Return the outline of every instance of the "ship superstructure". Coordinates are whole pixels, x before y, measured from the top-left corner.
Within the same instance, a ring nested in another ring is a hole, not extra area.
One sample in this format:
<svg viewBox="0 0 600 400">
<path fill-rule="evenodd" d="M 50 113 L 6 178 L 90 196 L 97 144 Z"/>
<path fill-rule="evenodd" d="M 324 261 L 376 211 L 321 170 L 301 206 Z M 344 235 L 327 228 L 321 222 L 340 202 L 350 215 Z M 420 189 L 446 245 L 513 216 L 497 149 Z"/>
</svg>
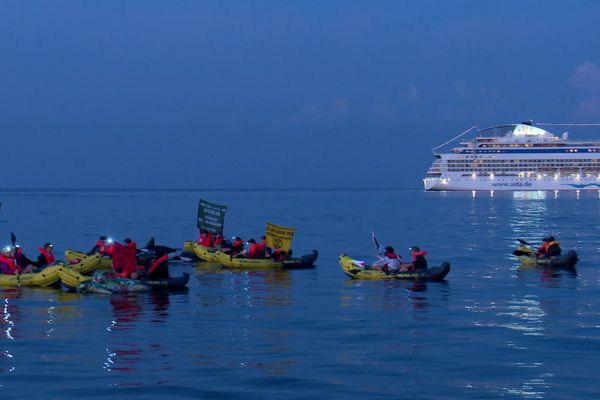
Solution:
<svg viewBox="0 0 600 400">
<path fill-rule="evenodd" d="M 497 126 L 480 130 L 476 127 L 471 128 L 452 140 L 434 149 L 435 160 L 424 178 L 425 190 L 451 191 L 456 190 L 563 190 L 600 189 L 600 141 L 570 141 L 566 132 L 559 136 L 530 123 Z M 439 149 L 473 131 L 477 133 L 474 139 L 461 141 L 459 146 L 445 153 Z"/>
</svg>

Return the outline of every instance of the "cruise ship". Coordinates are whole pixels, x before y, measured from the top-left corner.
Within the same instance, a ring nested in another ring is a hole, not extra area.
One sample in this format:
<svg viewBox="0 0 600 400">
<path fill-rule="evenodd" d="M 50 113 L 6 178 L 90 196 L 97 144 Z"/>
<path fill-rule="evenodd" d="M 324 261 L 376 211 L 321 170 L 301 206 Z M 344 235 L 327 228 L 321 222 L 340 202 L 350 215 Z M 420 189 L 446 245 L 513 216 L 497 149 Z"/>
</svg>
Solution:
<svg viewBox="0 0 600 400">
<path fill-rule="evenodd" d="M 524 190 L 600 190 L 600 141 L 570 141 L 567 131 L 559 136 L 541 128 L 542 124 L 534 125 L 531 121 L 526 123 L 496 126 L 484 129 L 473 127 L 447 142 L 433 149 L 435 159 L 423 180 L 425 189 L 429 191 Z M 458 146 L 446 151 L 442 149 L 470 134 L 476 136 L 469 140 L 461 139 Z M 578 124 L 596 126 L 598 124 Z"/>
</svg>

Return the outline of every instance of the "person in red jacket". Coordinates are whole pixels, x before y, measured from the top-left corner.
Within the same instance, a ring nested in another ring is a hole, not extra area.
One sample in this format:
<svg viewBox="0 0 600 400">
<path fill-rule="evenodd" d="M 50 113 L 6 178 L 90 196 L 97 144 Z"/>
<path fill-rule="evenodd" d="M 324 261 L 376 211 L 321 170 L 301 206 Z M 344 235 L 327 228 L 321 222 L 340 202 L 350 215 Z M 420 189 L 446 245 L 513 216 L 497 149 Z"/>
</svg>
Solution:
<svg viewBox="0 0 600 400">
<path fill-rule="evenodd" d="M 45 243 L 43 247 L 38 249 L 40 252 L 37 263 L 39 269 L 46 267 L 46 266 L 55 264 L 56 261 L 53 252 L 53 245 L 50 243 Z"/>
<path fill-rule="evenodd" d="M 105 236 L 100 236 L 95 245 L 88 253 L 88 255 L 91 255 L 97 253 L 104 254 L 102 255 L 106 254 L 106 250 L 108 246 L 108 238 Z"/>
<path fill-rule="evenodd" d="M 378 260 L 375 261 L 372 266 L 372 269 L 378 269 L 388 273 L 393 271 L 397 271 L 401 268 L 401 263 L 400 259 L 403 258 L 397 254 L 392 246 L 385 247 L 383 256 L 378 256 Z"/>
<path fill-rule="evenodd" d="M 14 257 L 14 250 L 10 247 L 5 247 L 0 254 L 0 272 L 4 274 L 14 275 L 24 273 L 32 273 L 35 266 L 31 265 L 23 269 L 19 266 Z"/>
<path fill-rule="evenodd" d="M 255 259 L 264 258 L 264 252 L 262 247 L 261 244 L 257 244 L 255 240 L 253 239 L 249 239 L 248 241 L 248 245 L 250 246 L 247 252 L 246 253 L 246 258 Z"/>
<path fill-rule="evenodd" d="M 200 237 L 198 241 L 198 244 L 205 247 L 212 247 L 212 234 L 206 230 L 202 230 L 200 234 Z"/>
<path fill-rule="evenodd" d="M 222 233 L 223 232 L 218 232 L 214 237 L 214 239 L 212 245 L 214 247 L 222 247 L 222 246 L 224 243 L 224 237 Z"/>
<path fill-rule="evenodd" d="M 244 250 L 244 242 L 241 237 L 237 236 L 237 237 L 232 238 L 231 248 L 229 250 L 225 250 L 223 251 L 232 255 L 232 256 L 236 256 L 241 254 Z"/>
<path fill-rule="evenodd" d="M 422 251 L 418 246 L 414 246 L 410 248 L 411 252 L 412 262 L 412 269 L 416 271 L 425 270 L 428 268 L 428 263 L 424 256 L 428 253 L 426 251 Z"/>
<path fill-rule="evenodd" d="M 267 246 L 267 242 L 266 237 L 264 234 L 261 239 L 262 239 L 260 244 L 263 253 L 263 257 L 271 257 L 272 251 L 272 249 Z"/>
</svg>

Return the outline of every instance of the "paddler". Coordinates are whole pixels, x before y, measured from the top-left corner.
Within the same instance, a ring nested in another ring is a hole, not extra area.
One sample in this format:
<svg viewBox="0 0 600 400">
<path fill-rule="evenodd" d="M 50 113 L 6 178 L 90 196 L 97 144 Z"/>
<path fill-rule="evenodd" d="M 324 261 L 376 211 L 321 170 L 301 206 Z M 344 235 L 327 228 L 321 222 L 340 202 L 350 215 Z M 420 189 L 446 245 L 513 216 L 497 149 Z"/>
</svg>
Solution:
<svg viewBox="0 0 600 400">
<path fill-rule="evenodd" d="M 371 268 L 377 270 L 381 270 L 385 272 L 391 272 L 399 270 L 401 264 L 400 262 L 401 256 L 395 253 L 394 248 L 390 246 L 385 247 L 383 256 L 378 256 L 378 260 L 374 262 Z"/>
<path fill-rule="evenodd" d="M 56 261 L 53 252 L 53 243 L 46 242 L 43 247 L 38 249 L 40 252 L 37 263 L 39 269 L 45 268 L 46 266 L 55 264 Z"/>
<path fill-rule="evenodd" d="M 246 258 L 253 259 L 265 258 L 264 257 L 264 252 L 262 247 L 261 244 L 256 243 L 255 239 L 249 239 L 247 244 L 250 246 L 248 250 L 245 254 Z"/>
<path fill-rule="evenodd" d="M 559 256 L 561 255 L 560 243 L 556 240 L 554 236 L 549 236 L 542 239 L 543 244 L 538 248 L 535 254 L 536 258 L 547 258 Z"/>
</svg>

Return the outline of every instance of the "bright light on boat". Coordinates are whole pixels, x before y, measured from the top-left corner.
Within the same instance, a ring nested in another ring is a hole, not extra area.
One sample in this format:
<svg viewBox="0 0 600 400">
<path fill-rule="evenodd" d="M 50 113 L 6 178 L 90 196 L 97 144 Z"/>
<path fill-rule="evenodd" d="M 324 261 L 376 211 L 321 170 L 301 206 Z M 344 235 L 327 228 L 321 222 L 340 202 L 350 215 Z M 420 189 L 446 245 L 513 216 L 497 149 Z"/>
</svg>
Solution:
<svg viewBox="0 0 600 400">
<path fill-rule="evenodd" d="M 543 177 L 539 174 L 537 176 L 538 181 L 539 180 Z"/>
<path fill-rule="evenodd" d="M 580 176 L 578 173 L 575 177 L 576 180 L 580 180 Z"/>
<path fill-rule="evenodd" d="M 472 175 L 472 179 L 476 179 L 476 175 L 474 172 Z"/>
<path fill-rule="evenodd" d="M 559 175 L 557 174 L 555 174 L 554 177 L 555 180 L 559 178 Z"/>
<path fill-rule="evenodd" d="M 492 173 L 490 173 L 490 179 L 494 179 L 494 174 Z"/>
<path fill-rule="evenodd" d="M 476 196 L 476 192 L 474 189 L 472 192 L 472 197 L 475 198 Z"/>
</svg>

